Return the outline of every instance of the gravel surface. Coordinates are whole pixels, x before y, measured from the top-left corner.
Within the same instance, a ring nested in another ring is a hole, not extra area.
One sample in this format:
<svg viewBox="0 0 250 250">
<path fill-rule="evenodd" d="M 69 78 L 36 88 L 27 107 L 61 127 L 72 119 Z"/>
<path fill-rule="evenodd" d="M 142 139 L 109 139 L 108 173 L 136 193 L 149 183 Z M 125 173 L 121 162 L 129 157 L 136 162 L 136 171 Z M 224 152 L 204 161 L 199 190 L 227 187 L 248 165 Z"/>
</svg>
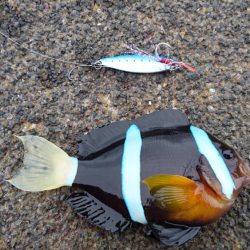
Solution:
<svg viewBox="0 0 250 250">
<path fill-rule="evenodd" d="M 72 73 L 73 81 L 68 81 L 67 74 L 72 66 L 45 59 L 38 56 L 16 48 L 14 44 L 0 35 L 0 211 L 0 249 L 168 249 L 153 239 L 145 236 L 146 228 L 137 224 L 122 234 L 112 234 L 89 224 L 87 221 L 76 216 L 63 200 L 76 189 L 66 188 L 40 193 L 27 193 L 18 190 L 2 180 L 10 177 L 22 164 L 23 151 L 22 144 L 13 136 L 28 134 L 40 135 L 55 143 L 72 155 L 77 155 L 76 142 L 80 134 L 107 123 L 123 119 L 131 119 L 153 111 L 174 106 L 186 112 L 193 123 L 204 128 L 211 133 L 235 147 L 246 160 L 249 156 L 250 150 L 249 130 L 250 126 L 249 55 L 249 4 L 248 0 L 202 1 L 96 1 L 35 1 L 3 0 L 0 4 L 0 30 L 10 37 L 28 47 L 55 57 L 81 63 L 124 52 L 123 44 L 132 44 L 148 51 L 154 51 L 154 46 L 160 42 L 169 42 L 173 48 L 172 57 L 186 62 L 196 67 L 199 73 L 195 74 L 184 70 L 177 72 L 147 75 L 126 73 L 109 69 L 96 70 L 84 68 L 77 69 Z M 250 249 L 250 188 L 243 191 L 231 211 L 217 222 L 203 228 L 197 237 L 177 249 Z"/>
</svg>

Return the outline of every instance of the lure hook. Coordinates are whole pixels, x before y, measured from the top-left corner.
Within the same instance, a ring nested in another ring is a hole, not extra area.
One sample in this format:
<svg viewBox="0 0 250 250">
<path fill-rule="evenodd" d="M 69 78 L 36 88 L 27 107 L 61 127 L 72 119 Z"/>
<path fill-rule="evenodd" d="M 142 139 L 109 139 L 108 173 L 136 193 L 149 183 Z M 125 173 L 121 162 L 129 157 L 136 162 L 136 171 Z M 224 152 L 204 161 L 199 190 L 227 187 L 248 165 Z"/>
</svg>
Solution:
<svg viewBox="0 0 250 250">
<path fill-rule="evenodd" d="M 67 77 L 69 80 L 70 81 L 74 80 L 71 78 L 71 76 L 72 72 L 77 68 L 81 66 L 76 66 L 74 67 L 67 73 Z"/>
<path fill-rule="evenodd" d="M 169 64 L 174 67 L 171 69 L 174 70 L 180 68 L 184 68 L 192 72 L 196 72 L 196 69 L 193 67 L 183 62 L 177 62 L 170 59 L 163 58 L 160 57 L 158 51 L 159 47 L 162 45 L 163 45 L 168 48 L 167 53 L 167 57 L 169 58 L 170 56 L 170 52 L 171 46 L 167 43 L 158 43 L 155 49 L 155 56 L 159 61 L 163 63 Z"/>
<path fill-rule="evenodd" d="M 92 67 L 97 70 L 98 70 L 104 67 L 104 66 L 100 60 L 99 60 L 95 62 L 90 64 L 81 64 L 74 67 L 68 72 L 67 76 L 70 81 L 74 80 L 71 77 L 72 72 L 77 68 L 82 67 Z"/>
<path fill-rule="evenodd" d="M 157 44 L 155 48 L 155 57 L 160 60 L 161 59 L 159 55 L 158 51 L 160 47 L 161 46 L 165 45 L 163 46 L 167 47 L 167 57 L 171 56 L 170 55 L 170 52 L 171 46 L 167 43 L 162 42 L 162 43 Z"/>
</svg>

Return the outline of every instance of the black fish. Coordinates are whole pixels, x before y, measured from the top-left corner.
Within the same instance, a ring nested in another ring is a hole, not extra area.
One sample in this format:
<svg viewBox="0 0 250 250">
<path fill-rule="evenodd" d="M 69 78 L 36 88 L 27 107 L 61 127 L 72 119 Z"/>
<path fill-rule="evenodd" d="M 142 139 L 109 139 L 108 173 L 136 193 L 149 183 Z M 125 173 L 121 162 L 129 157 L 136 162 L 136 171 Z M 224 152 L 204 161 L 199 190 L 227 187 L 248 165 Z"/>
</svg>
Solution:
<svg viewBox="0 0 250 250">
<path fill-rule="evenodd" d="M 94 130 L 82 137 L 78 144 L 79 148 L 78 158 L 70 157 L 62 150 L 53 144 L 40 137 L 30 135 L 19 137 L 22 141 L 27 152 L 24 157 L 24 166 L 19 173 L 8 182 L 23 190 L 33 192 L 52 189 L 64 186 L 79 185 L 84 190 L 80 193 L 74 193 L 67 200 L 76 213 L 86 218 L 92 223 L 112 232 L 123 231 L 133 222 L 149 225 L 151 234 L 167 245 L 180 245 L 196 235 L 201 226 L 213 222 L 229 210 L 239 193 L 242 187 L 250 183 L 250 168 L 242 159 L 235 150 L 204 131 L 190 124 L 187 118 L 180 110 L 161 110 L 131 121 L 120 121 Z"/>
</svg>

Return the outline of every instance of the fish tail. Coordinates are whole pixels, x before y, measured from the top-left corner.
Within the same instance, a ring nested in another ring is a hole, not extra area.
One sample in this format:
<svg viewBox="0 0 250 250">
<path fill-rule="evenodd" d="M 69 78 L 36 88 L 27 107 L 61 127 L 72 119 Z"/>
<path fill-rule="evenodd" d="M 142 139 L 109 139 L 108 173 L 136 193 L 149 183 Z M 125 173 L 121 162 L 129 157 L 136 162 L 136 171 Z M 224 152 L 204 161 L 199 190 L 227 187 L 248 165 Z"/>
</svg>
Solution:
<svg viewBox="0 0 250 250">
<path fill-rule="evenodd" d="M 17 174 L 11 179 L 7 181 L 16 187 L 24 191 L 36 192 L 45 190 L 49 190 L 61 187 L 62 186 L 70 186 L 72 185 L 76 175 L 78 166 L 78 161 L 76 158 L 68 156 L 68 154 L 54 144 L 41 137 L 29 135 L 25 136 L 17 136 L 22 142 L 24 146 L 25 152 L 24 157 L 23 166 Z"/>
</svg>

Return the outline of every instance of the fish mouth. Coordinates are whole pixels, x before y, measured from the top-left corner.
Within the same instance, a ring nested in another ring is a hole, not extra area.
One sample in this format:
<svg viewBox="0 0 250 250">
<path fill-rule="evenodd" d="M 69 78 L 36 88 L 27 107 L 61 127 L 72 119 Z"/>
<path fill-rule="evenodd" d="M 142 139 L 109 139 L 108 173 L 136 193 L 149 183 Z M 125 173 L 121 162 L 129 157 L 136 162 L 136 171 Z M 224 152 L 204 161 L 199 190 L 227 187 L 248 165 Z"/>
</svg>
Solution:
<svg viewBox="0 0 250 250">
<path fill-rule="evenodd" d="M 250 168 L 249 164 L 241 159 L 239 166 L 239 170 L 240 170 L 242 176 L 246 178 L 245 179 L 243 183 L 244 187 L 245 186 L 250 184 Z"/>
</svg>

